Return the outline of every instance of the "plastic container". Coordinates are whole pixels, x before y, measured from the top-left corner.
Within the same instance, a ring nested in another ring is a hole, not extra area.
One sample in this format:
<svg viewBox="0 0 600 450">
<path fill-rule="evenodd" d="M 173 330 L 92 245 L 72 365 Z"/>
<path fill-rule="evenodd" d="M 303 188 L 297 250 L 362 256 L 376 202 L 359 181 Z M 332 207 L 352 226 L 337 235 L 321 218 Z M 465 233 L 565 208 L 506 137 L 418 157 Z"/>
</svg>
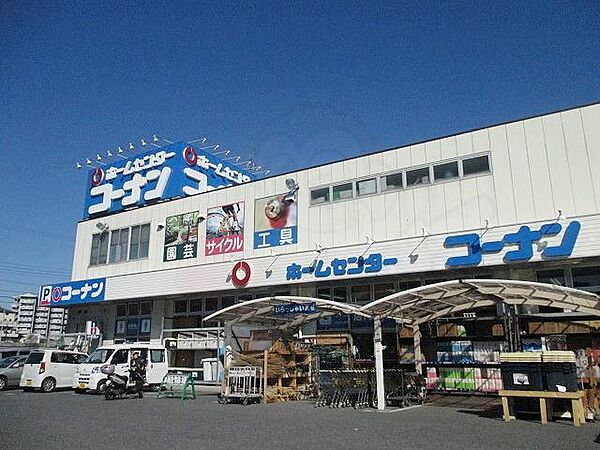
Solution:
<svg viewBox="0 0 600 450">
<path fill-rule="evenodd" d="M 545 390 L 557 392 L 561 391 L 574 392 L 578 390 L 577 380 L 576 357 L 574 353 L 569 351 L 548 351 L 542 353 L 543 371 Z"/>
<path fill-rule="evenodd" d="M 541 353 L 534 353 L 519 352 L 515 353 L 500 353 L 502 381 L 505 390 L 519 390 L 540 391 L 544 390 L 544 382 L 542 374 Z"/>
</svg>

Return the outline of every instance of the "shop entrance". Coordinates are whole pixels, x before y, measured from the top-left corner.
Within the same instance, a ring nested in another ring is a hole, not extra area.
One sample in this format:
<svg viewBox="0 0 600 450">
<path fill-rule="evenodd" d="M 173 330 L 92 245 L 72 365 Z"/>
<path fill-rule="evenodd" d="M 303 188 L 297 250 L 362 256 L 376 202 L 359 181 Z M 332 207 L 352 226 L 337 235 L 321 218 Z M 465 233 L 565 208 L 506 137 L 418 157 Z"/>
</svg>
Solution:
<svg viewBox="0 0 600 450">
<path fill-rule="evenodd" d="M 481 308 L 502 305 L 534 305 L 569 310 L 593 316 L 600 316 L 600 299 L 596 294 L 560 286 L 538 283 L 508 280 L 491 279 L 447 281 L 392 294 L 362 306 L 314 298 L 285 296 L 263 298 L 240 303 L 220 310 L 205 319 L 225 322 L 225 343 L 231 340 L 231 327 L 240 324 L 250 324 L 269 329 L 296 330 L 306 323 L 332 315 L 357 315 L 373 322 L 373 354 L 375 361 L 377 404 L 378 409 L 385 410 L 384 361 L 384 351 L 387 347 L 383 324 L 386 319 L 390 319 L 412 332 L 415 366 L 418 373 L 423 373 L 422 328 L 426 323 L 455 313 L 472 311 Z M 361 342 L 361 347 L 365 350 L 365 342 Z"/>
</svg>

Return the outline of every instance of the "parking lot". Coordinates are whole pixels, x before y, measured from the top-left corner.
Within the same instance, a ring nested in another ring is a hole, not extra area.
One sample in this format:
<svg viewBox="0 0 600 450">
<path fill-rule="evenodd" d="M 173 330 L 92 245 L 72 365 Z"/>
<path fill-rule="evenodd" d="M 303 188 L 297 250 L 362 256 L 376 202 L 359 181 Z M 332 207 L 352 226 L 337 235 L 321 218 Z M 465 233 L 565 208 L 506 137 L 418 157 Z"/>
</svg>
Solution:
<svg viewBox="0 0 600 450">
<path fill-rule="evenodd" d="M 159 399 L 151 392 L 142 399 L 105 400 L 100 396 L 76 394 L 68 390 L 49 394 L 24 393 L 19 390 L 0 392 L 0 448 L 21 449 L 149 448 L 271 448 L 275 447 L 295 449 L 322 448 L 505 448 L 575 449 L 592 448 L 599 443 L 600 425 L 593 423 L 576 428 L 566 420 L 542 426 L 538 421 L 516 421 L 506 424 L 495 413 L 494 406 L 471 405 L 455 401 L 445 401 L 443 406 L 426 406 L 382 413 L 371 410 L 357 411 L 350 409 L 333 410 L 314 407 L 312 403 L 300 402 L 260 405 L 219 405 L 214 395 L 201 395 L 195 400 Z"/>
</svg>

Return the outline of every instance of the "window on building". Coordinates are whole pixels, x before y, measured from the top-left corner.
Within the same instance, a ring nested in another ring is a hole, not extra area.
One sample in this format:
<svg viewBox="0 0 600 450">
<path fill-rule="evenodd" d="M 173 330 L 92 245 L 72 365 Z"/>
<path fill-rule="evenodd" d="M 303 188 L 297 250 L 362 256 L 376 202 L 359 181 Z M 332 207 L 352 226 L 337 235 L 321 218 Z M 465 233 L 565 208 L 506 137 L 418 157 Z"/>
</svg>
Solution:
<svg viewBox="0 0 600 450">
<path fill-rule="evenodd" d="M 462 160 L 463 172 L 463 176 L 467 176 L 472 175 L 483 173 L 490 173 L 489 155 L 475 157 Z"/>
<path fill-rule="evenodd" d="M 223 296 L 221 300 L 222 308 L 229 307 L 227 306 L 232 306 L 235 302 L 235 296 L 231 295 L 229 296 Z"/>
<path fill-rule="evenodd" d="M 92 247 L 90 259 L 90 266 L 106 264 L 108 252 L 109 235 L 108 231 L 103 233 L 94 234 L 92 238 Z"/>
<path fill-rule="evenodd" d="M 538 282 L 562 286 L 566 286 L 566 281 L 565 272 L 562 268 L 557 270 L 540 270 L 536 272 L 537 280 Z"/>
<path fill-rule="evenodd" d="M 205 301 L 205 311 L 215 311 L 219 309 L 218 306 L 219 301 L 218 297 L 207 297 Z"/>
<path fill-rule="evenodd" d="M 429 167 L 423 168 L 406 171 L 406 183 L 407 187 L 430 183 L 430 178 Z"/>
<path fill-rule="evenodd" d="M 129 303 L 128 306 L 128 315 L 131 316 L 135 316 L 139 315 L 139 303 Z"/>
<path fill-rule="evenodd" d="M 142 302 L 140 305 L 140 315 L 151 315 L 152 309 L 152 302 Z"/>
<path fill-rule="evenodd" d="M 439 181 L 458 178 L 459 177 L 458 162 L 454 161 L 455 162 L 443 163 L 445 164 L 434 165 L 433 169 L 434 173 L 434 181 Z"/>
<path fill-rule="evenodd" d="M 421 281 L 419 280 L 407 280 L 405 281 L 400 281 L 398 284 L 398 291 L 404 291 L 415 288 L 421 286 Z"/>
<path fill-rule="evenodd" d="M 329 288 L 319 288 L 318 290 L 317 288 L 317 293 L 316 297 L 320 299 L 329 300 L 331 300 L 331 289 Z"/>
<path fill-rule="evenodd" d="M 325 188 L 320 188 L 311 190 L 311 204 L 318 204 L 322 203 L 329 202 L 330 198 L 330 191 L 329 187 L 323 187 Z"/>
<path fill-rule="evenodd" d="M 149 240 L 149 236 L 150 226 L 148 223 L 143 225 L 138 225 L 131 227 L 131 236 L 129 254 L 129 259 L 133 260 L 145 258 L 148 256 Z"/>
<path fill-rule="evenodd" d="M 353 198 L 353 190 L 352 183 L 346 183 L 341 185 L 333 186 L 333 200 L 336 201 L 349 199 Z"/>
<path fill-rule="evenodd" d="M 377 193 L 377 180 L 378 179 L 374 178 L 369 179 L 357 181 L 357 195 L 360 196 L 368 195 Z"/>
<path fill-rule="evenodd" d="M 120 229 L 111 231 L 110 249 L 109 258 L 109 263 L 114 263 L 128 260 L 127 259 L 127 251 L 129 236 L 129 228 Z"/>
<path fill-rule="evenodd" d="M 183 313 L 187 312 L 188 308 L 188 304 L 187 300 L 176 300 L 175 303 L 174 308 L 174 312 L 177 313 Z"/>
<path fill-rule="evenodd" d="M 203 299 L 201 298 L 190 299 L 190 312 L 201 312 L 202 310 Z"/>
<path fill-rule="evenodd" d="M 124 261 L 146 258 L 148 254 L 150 231 L 150 224 L 138 225 L 128 228 L 119 229 L 93 235 L 92 240 L 92 247 L 90 257 L 90 266 L 100 265 L 110 263 L 116 263 Z"/>
<path fill-rule="evenodd" d="M 600 291 L 600 266 L 595 266 L 591 267 L 580 267 L 572 268 L 571 270 L 573 281 L 573 287 L 586 290 L 596 291 Z"/>
<path fill-rule="evenodd" d="M 379 283 L 374 285 L 374 299 L 377 300 L 392 294 L 396 293 L 396 291 L 394 283 Z"/>
<path fill-rule="evenodd" d="M 127 314 L 127 305 L 125 304 L 119 304 L 121 305 L 117 305 L 116 310 L 117 317 L 125 317 Z"/>
<path fill-rule="evenodd" d="M 382 186 L 381 187 L 382 191 L 398 190 L 403 188 L 403 175 L 401 171 L 400 173 L 396 173 L 387 175 L 381 177 L 381 182 Z"/>
<path fill-rule="evenodd" d="M 351 298 L 352 302 L 361 305 L 368 304 L 371 300 L 371 285 L 359 285 L 357 286 L 351 286 Z"/>
</svg>

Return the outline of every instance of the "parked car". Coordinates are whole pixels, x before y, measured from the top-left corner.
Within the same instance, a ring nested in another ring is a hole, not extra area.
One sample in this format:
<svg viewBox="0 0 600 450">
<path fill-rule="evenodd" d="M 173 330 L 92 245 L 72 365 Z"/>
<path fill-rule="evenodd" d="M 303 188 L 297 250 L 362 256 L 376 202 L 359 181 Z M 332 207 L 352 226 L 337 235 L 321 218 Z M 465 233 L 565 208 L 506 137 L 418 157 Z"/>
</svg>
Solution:
<svg viewBox="0 0 600 450">
<path fill-rule="evenodd" d="M 26 356 L 11 356 L 6 358 L 0 359 L 0 391 L 1 391 L 11 386 L 19 386 L 19 383 L 23 369 L 24 363 Z"/>
<path fill-rule="evenodd" d="M 57 388 L 70 387 L 73 385 L 73 381 L 78 364 L 86 360 L 88 355 L 84 353 L 61 350 L 46 349 L 44 350 L 37 350 L 30 353 L 25 361 L 19 385 L 25 390 L 31 390 L 38 388 L 45 392 L 51 392 Z"/>
<path fill-rule="evenodd" d="M 124 344 L 104 345 L 98 348 L 90 355 L 88 359 L 78 366 L 76 375 L 72 387 L 79 391 L 91 390 L 102 394 L 106 385 L 107 376 L 101 372 L 101 366 L 110 364 L 115 365 L 115 374 L 128 376 L 127 372 L 133 353 L 138 352 L 146 362 L 146 381 L 151 386 L 158 386 L 168 371 L 168 366 L 166 350 L 163 346 L 157 344 L 143 343 L 135 343 L 131 344 Z"/>
<path fill-rule="evenodd" d="M 23 347 L 0 347 L 0 359 L 2 359 L 13 356 L 27 356 L 35 348 Z"/>
</svg>

